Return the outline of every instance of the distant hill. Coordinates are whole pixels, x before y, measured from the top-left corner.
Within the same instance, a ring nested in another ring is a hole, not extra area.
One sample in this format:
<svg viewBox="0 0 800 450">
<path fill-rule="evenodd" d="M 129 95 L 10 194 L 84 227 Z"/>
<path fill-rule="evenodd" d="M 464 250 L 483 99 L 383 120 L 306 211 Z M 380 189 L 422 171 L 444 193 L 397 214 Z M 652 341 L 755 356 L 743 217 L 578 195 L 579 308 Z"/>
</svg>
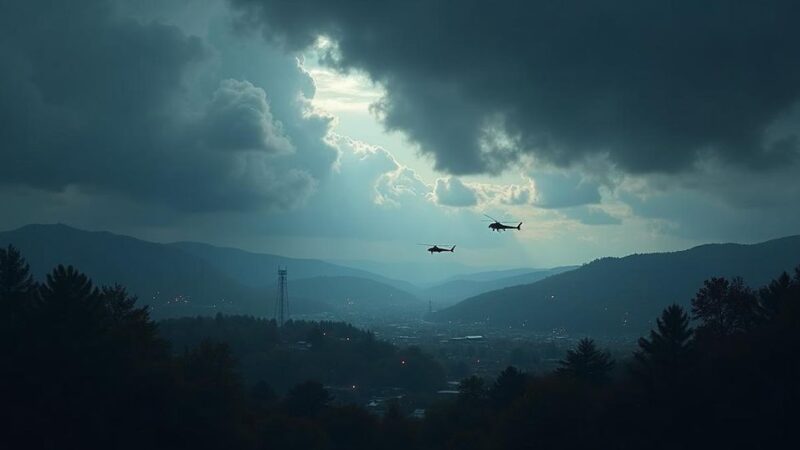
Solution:
<svg viewBox="0 0 800 450">
<path fill-rule="evenodd" d="M 396 298 L 400 303 L 414 299 L 413 295 L 376 280 L 361 278 L 356 275 L 383 280 L 380 276 L 319 261 L 295 259 L 265 254 L 258 254 L 194 243 L 160 244 L 106 232 L 89 232 L 59 224 L 55 225 L 28 225 L 12 231 L 0 232 L 0 246 L 12 244 L 19 248 L 30 265 L 34 276 L 40 280 L 58 264 L 72 265 L 89 275 L 97 285 L 119 283 L 138 296 L 141 304 L 150 305 L 156 318 L 213 314 L 219 312 L 270 316 L 273 312 L 275 272 L 278 265 L 289 266 L 291 313 L 296 314 L 332 313 L 334 318 L 343 307 L 325 302 L 325 298 L 337 299 L 328 294 L 349 295 L 365 300 L 358 303 L 368 306 L 366 292 L 370 292 L 376 304 L 379 297 L 387 298 L 390 305 Z M 303 281 L 302 276 L 311 278 Z M 337 276 L 320 278 L 326 275 Z"/>
<path fill-rule="evenodd" d="M 336 276 L 359 277 L 373 280 L 411 292 L 418 290 L 415 286 L 404 281 L 395 280 L 360 269 L 342 266 L 318 260 L 294 258 L 262 253 L 255 253 L 233 248 L 218 247 L 203 243 L 189 242 L 180 242 L 167 245 L 176 247 L 205 261 L 229 277 L 247 286 L 262 288 L 274 284 L 278 266 L 289 267 L 289 281 L 307 278 L 323 276 Z"/>
<path fill-rule="evenodd" d="M 88 232 L 60 225 L 30 225 L 11 231 L 0 233 L 0 245 L 12 244 L 19 248 L 30 265 L 36 278 L 42 280 L 49 271 L 58 264 L 72 265 L 90 276 L 96 284 L 121 284 L 140 297 L 140 303 L 152 305 L 159 316 L 212 313 L 216 310 L 247 312 L 252 310 L 261 295 L 255 290 L 246 288 L 218 271 L 207 263 L 182 251 L 163 245 L 105 232 Z"/>
<path fill-rule="evenodd" d="M 355 268 L 384 276 L 390 279 L 404 280 L 419 286 L 427 288 L 433 285 L 456 279 L 470 279 L 471 275 L 481 276 L 485 274 L 491 274 L 498 273 L 497 278 L 527 272 L 535 269 L 531 268 L 515 269 L 516 273 L 505 274 L 498 270 L 483 272 L 477 267 L 457 263 L 458 259 L 447 257 L 453 255 L 437 255 L 443 257 L 437 257 L 430 255 L 420 247 L 417 257 L 412 261 L 400 261 L 384 262 L 372 260 L 333 259 L 327 261 L 337 265 Z M 457 255 L 459 250 L 455 249 Z"/>
<path fill-rule="evenodd" d="M 567 266 L 548 269 L 516 269 L 505 271 L 486 272 L 459 277 L 425 289 L 419 294 L 422 298 L 431 300 L 439 307 L 449 306 L 467 298 L 491 291 L 513 286 L 532 283 L 556 274 L 575 269 L 578 266 Z"/>
<path fill-rule="evenodd" d="M 474 271 L 463 273 L 449 277 L 438 284 L 441 284 L 452 281 L 464 280 L 481 282 L 488 281 L 492 281 L 510 277 L 528 274 L 550 269 L 520 268 L 515 268 L 513 269 L 481 271 Z"/>
<path fill-rule="evenodd" d="M 800 235 L 750 245 L 728 244 L 711 244 L 671 253 L 637 254 L 621 258 L 603 258 L 570 271 L 555 275 L 534 283 L 483 293 L 428 316 L 436 321 L 485 322 L 490 325 L 524 327 L 529 329 L 547 331 L 563 327 L 568 332 L 589 332 L 613 335 L 642 332 L 653 325 L 654 320 L 664 307 L 672 303 L 687 305 L 705 280 L 713 276 L 741 276 L 751 287 L 759 287 L 778 275 L 782 270 L 790 271 L 800 263 Z"/>
</svg>

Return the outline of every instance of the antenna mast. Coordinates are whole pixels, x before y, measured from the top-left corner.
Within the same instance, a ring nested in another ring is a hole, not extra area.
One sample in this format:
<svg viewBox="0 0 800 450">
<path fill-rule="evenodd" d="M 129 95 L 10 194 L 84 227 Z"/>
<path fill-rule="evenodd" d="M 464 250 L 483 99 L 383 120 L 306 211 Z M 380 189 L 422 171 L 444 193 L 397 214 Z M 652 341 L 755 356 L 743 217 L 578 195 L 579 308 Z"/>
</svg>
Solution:
<svg viewBox="0 0 800 450">
<path fill-rule="evenodd" d="M 274 317 L 278 326 L 283 326 L 289 317 L 288 292 L 288 285 L 287 276 L 288 270 L 285 268 L 281 269 L 279 266 L 278 271 L 278 276 L 277 293 L 275 305 L 275 313 Z"/>
</svg>

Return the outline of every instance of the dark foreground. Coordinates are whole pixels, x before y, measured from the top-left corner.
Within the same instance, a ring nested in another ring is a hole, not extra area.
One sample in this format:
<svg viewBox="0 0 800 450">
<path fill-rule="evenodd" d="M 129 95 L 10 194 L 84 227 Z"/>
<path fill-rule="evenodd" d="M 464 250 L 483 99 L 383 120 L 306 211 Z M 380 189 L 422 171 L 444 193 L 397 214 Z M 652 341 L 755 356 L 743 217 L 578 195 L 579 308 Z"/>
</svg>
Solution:
<svg viewBox="0 0 800 450">
<path fill-rule="evenodd" d="M 533 377 L 510 367 L 494 380 L 472 377 L 462 380 L 457 397 L 432 402 L 422 418 L 415 418 L 401 401 L 389 401 L 381 416 L 334 399 L 325 379 L 288 384 L 295 376 L 330 377 L 340 384 L 356 376 L 364 385 L 390 383 L 418 393 L 437 389 L 444 379 L 435 363 L 419 351 L 397 348 L 343 325 L 297 324 L 291 345 L 306 347 L 297 358 L 281 351 L 280 336 L 266 334 L 264 354 L 252 364 L 264 364 L 263 370 L 287 373 L 278 389 L 257 380 L 244 380 L 231 346 L 250 345 L 239 341 L 229 345 L 207 341 L 191 348 L 171 348 L 149 316 L 121 286 L 97 288 L 78 270 L 58 266 L 41 283 L 32 280 L 22 257 L 12 248 L 0 250 L 0 448 L 247 449 L 417 449 L 726 448 L 794 448 L 798 440 L 795 428 L 800 401 L 800 271 L 783 275 L 755 292 L 736 280 L 712 279 L 699 288 L 690 313 L 677 306 L 665 309 L 655 330 L 641 340 L 631 363 L 612 372 L 614 361 L 587 338 L 566 354 L 557 372 Z M 172 341 L 185 330 L 172 323 Z M 412 366 L 406 374 L 394 365 L 398 362 Z M 329 355 L 348 357 L 337 366 Z M 349 338 L 357 339 L 358 350 L 348 348 Z"/>
</svg>

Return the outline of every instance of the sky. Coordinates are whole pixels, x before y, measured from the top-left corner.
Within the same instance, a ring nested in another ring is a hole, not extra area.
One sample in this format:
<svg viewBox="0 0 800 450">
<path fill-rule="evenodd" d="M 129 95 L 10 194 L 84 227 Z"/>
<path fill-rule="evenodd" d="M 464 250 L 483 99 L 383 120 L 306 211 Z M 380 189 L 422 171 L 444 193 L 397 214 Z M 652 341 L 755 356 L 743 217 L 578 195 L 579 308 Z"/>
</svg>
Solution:
<svg viewBox="0 0 800 450">
<path fill-rule="evenodd" d="M 774 0 L 760 2 L 548 1 L 407 0 L 402 2 L 241 0 L 80 0 L 2 0 L 0 6 L 0 230 L 32 223 L 65 223 L 89 230 L 106 230 L 161 242 L 191 240 L 289 256 L 427 267 L 434 261 L 419 244 L 457 245 L 456 254 L 435 255 L 436 263 L 474 268 L 543 267 L 583 263 L 599 257 L 682 249 L 708 242 L 754 243 L 800 231 L 798 128 L 800 124 L 800 4 Z M 520 232 L 491 233 L 483 214 L 523 224 Z"/>
</svg>

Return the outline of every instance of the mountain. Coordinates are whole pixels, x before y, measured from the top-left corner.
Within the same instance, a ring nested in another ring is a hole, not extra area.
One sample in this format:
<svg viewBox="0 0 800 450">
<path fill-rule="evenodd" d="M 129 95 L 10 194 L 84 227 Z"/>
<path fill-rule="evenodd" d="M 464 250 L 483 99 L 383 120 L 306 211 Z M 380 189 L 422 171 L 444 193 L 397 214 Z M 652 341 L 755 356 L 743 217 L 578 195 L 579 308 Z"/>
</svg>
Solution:
<svg viewBox="0 0 800 450">
<path fill-rule="evenodd" d="M 255 253 L 233 248 L 218 247 L 203 243 L 189 242 L 179 242 L 167 245 L 175 247 L 199 258 L 216 268 L 229 277 L 247 286 L 261 288 L 274 284 L 276 271 L 279 266 L 289 268 L 289 280 L 295 280 L 314 277 L 335 277 L 340 276 L 365 278 L 389 285 L 413 293 L 419 289 L 410 283 L 378 275 L 365 270 L 338 265 L 318 260 L 294 258 L 262 253 Z"/>
<path fill-rule="evenodd" d="M 328 262 L 341 266 L 345 266 L 362 270 L 381 275 L 390 279 L 396 279 L 405 280 L 417 286 L 428 287 L 455 279 L 468 279 L 472 273 L 476 275 L 483 274 L 475 267 L 458 263 L 456 258 L 449 258 L 449 254 L 438 257 L 428 254 L 420 246 L 420 256 L 413 261 L 397 262 L 384 262 L 368 260 L 332 259 Z M 536 269 L 512 269 L 519 271 L 514 274 L 530 271 Z M 485 274 L 503 271 L 492 271 Z M 498 278 L 504 276 L 499 274 Z M 456 248 L 456 253 L 460 252 Z"/>
<path fill-rule="evenodd" d="M 453 281 L 463 280 L 483 282 L 488 281 L 492 281 L 510 277 L 528 274 L 548 269 L 520 268 L 515 268 L 513 269 L 496 270 L 475 272 L 475 271 L 463 273 L 449 277 L 442 281 L 442 283 Z"/>
<path fill-rule="evenodd" d="M 263 296 L 259 291 L 243 286 L 202 260 L 175 248 L 164 245 L 106 232 L 89 232 L 59 224 L 55 225 L 30 225 L 11 231 L 0 233 L 0 246 L 11 244 L 18 247 L 30 265 L 34 276 L 41 281 L 57 264 L 72 265 L 89 275 L 97 285 L 119 283 L 139 297 L 140 303 L 151 305 L 156 316 L 166 316 L 212 313 L 218 310 L 225 311 L 248 312 L 255 311 Z"/>
<path fill-rule="evenodd" d="M 790 271 L 800 263 L 800 236 L 793 236 L 751 245 L 727 244 L 712 244 L 672 253 L 636 254 L 621 258 L 602 258 L 574 270 L 551 276 L 534 283 L 483 293 L 428 316 L 433 321 L 482 322 L 494 326 L 511 326 L 544 331 L 563 328 L 568 332 L 588 332 L 612 335 L 637 334 L 652 327 L 654 320 L 665 306 L 676 303 L 686 306 L 705 280 L 713 276 L 740 276 L 752 287 L 759 287 L 784 271 Z"/>
<path fill-rule="evenodd" d="M 448 306 L 467 298 L 491 291 L 513 286 L 532 283 L 556 274 L 575 269 L 578 266 L 566 266 L 549 269 L 515 269 L 504 271 L 496 271 L 479 273 L 468 276 L 459 277 L 425 289 L 420 294 L 421 298 L 429 299 L 435 303 L 437 307 Z M 474 275 L 474 279 L 470 278 Z"/>
<path fill-rule="evenodd" d="M 320 261 L 295 259 L 265 254 L 259 254 L 195 243 L 160 244 L 106 232 L 89 232 L 59 224 L 55 225 L 29 225 L 12 231 L 0 232 L 0 246 L 11 244 L 18 247 L 30 265 L 34 276 L 41 281 L 57 264 L 72 265 L 89 275 L 97 285 L 120 283 L 139 298 L 140 303 L 150 305 L 155 316 L 160 318 L 221 312 L 270 316 L 273 312 L 275 273 L 278 265 L 289 267 L 291 312 L 297 314 L 335 313 L 354 309 L 326 302 L 330 293 L 363 299 L 365 311 L 371 308 L 365 299 L 372 298 L 377 305 L 379 296 L 386 297 L 390 305 L 396 298 L 400 304 L 416 299 L 413 295 L 380 281 L 385 278 L 367 272 L 338 266 Z"/>
</svg>

